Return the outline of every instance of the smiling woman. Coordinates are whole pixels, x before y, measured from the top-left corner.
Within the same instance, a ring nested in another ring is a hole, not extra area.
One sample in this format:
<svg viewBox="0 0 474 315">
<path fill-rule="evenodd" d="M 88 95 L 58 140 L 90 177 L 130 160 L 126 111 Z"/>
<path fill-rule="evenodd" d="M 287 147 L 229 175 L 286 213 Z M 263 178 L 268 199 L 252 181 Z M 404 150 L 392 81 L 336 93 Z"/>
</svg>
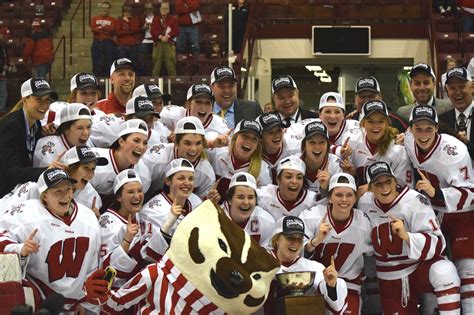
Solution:
<svg viewBox="0 0 474 315">
<path fill-rule="evenodd" d="M 0 177 L 2 180 L 0 183 L 0 197 L 9 192 L 18 184 L 36 180 L 45 168 L 32 168 L 32 158 L 38 139 L 42 136 L 41 125 L 39 121 L 43 118 L 49 107 L 51 99 L 57 100 L 57 93 L 52 90 L 48 82 L 43 79 L 29 79 L 22 84 L 21 89 L 21 99 L 7 116 L 0 120 Z"/>
</svg>

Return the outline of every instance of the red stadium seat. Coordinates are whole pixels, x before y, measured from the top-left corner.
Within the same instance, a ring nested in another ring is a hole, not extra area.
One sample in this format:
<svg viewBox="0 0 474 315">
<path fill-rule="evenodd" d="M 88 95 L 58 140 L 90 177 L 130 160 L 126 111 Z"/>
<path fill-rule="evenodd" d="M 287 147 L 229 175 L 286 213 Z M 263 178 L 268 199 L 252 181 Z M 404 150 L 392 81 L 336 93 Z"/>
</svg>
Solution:
<svg viewBox="0 0 474 315">
<path fill-rule="evenodd" d="M 21 37 L 28 36 L 30 32 L 31 24 L 31 19 L 12 19 L 9 26 L 12 37 Z"/>
<path fill-rule="evenodd" d="M 185 101 L 186 101 L 187 91 L 192 83 L 191 81 L 191 77 L 187 76 L 183 76 L 179 77 L 170 77 L 169 83 L 172 83 L 171 84 L 171 91 L 172 103 L 178 105 L 184 105 Z M 168 80 L 164 80 L 166 81 L 166 85 L 168 84 Z M 164 89 L 167 90 L 167 87 Z"/>
<path fill-rule="evenodd" d="M 176 65 L 178 75 L 192 76 L 192 75 L 196 74 L 195 63 L 194 56 L 191 54 L 178 54 L 177 57 L 177 67 Z"/>
<path fill-rule="evenodd" d="M 462 38 L 462 49 L 463 53 L 474 53 L 474 33 L 463 33 Z"/>
<path fill-rule="evenodd" d="M 438 32 L 444 32 L 448 33 L 457 32 L 457 23 L 454 18 L 450 17 L 443 17 L 439 15 L 433 15 L 434 20 L 435 30 Z"/>
<path fill-rule="evenodd" d="M 9 27 L 10 21 L 10 19 L 8 18 L 0 18 L 0 28 L 5 27 Z"/>
<path fill-rule="evenodd" d="M 350 0 L 339 0 L 337 4 L 337 19 L 340 20 L 351 21 L 355 21 L 360 19 L 360 13 L 359 6 L 357 2 L 358 1 Z"/>
<path fill-rule="evenodd" d="M 382 20 L 383 10 L 381 5 L 380 0 L 361 0 L 361 4 L 360 17 L 363 20 Z"/>
<path fill-rule="evenodd" d="M 288 7 L 284 5 L 277 5 L 273 4 L 275 5 L 265 5 L 265 11 L 264 13 L 266 18 L 272 18 L 276 19 L 283 18 L 287 18 L 288 16 Z"/>
<path fill-rule="evenodd" d="M 294 4 L 292 3 L 289 7 L 289 16 L 293 19 L 312 19 L 313 15 L 313 7 L 311 6 L 306 5 Z"/>
<path fill-rule="evenodd" d="M 408 19 L 424 19 L 426 18 L 425 5 L 425 1 L 421 0 L 410 0 L 406 2 L 405 11 Z"/>
<path fill-rule="evenodd" d="M 18 57 L 22 56 L 22 51 L 21 38 L 10 38 L 5 41 L 6 45 L 5 44 L 6 47 L 8 56 L 13 57 Z"/>
<path fill-rule="evenodd" d="M 14 18 L 19 17 L 21 16 L 20 7 L 19 3 L 11 2 L 3 2 L 2 4 L 1 2 L 0 8 L 1 16 L 4 17 Z"/>
<path fill-rule="evenodd" d="M 435 33 L 435 38 L 437 47 L 437 51 L 443 53 L 455 53 L 460 51 L 459 38 L 459 37 L 458 33 Z"/>
<path fill-rule="evenodd" d="M 402 20 L 406 18 L 405 13 L 405 1 L 401 0 L 386 0 L 384 6 L 383 10 L 384 12 L 384 19 L 389 20 Z"/>
<path fill-rule="evenodd" d="M 194 76 L 192 77 L 192 81 L 195 85 L 196 84 L 202 83 L 210 85 L 210 76 L 208 75 L 205 75 L 201 76 Z"/>
<path fill-rule="evenodd" d="M 334 19 L 336 14 L 336 4 L 335 0 L 314 0 L 313 9 L 313 19 L 329 20 Z"/>
</svg>

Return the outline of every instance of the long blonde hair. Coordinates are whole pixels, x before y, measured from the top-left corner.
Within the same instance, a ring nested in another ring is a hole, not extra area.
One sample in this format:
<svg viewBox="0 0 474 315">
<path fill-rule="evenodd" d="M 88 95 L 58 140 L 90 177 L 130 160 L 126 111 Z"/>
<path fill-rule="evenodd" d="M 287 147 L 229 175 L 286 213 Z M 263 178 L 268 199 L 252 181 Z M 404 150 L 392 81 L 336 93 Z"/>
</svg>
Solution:
<svg viewBox="0 0 474 315">
<path fill-rule="evenodd" d="M 382 156 L 386 154 L 390 146 L 395 139 L 398 133 L 398 129 L 395 128 L 390 125 L 390 119 L 388 116 L 384 116 L 384 119 L 387 124 L 385 130 L 383 137 L 378 141 L 377 146 L 377 152 Z M 365 128 L 366 117 L 364 117 L 361 122 L 361 126 Z"/>
<path fill-rule="evenodd" d="M 247 171 L 257 179 L 260 174 L 262 159 L 262 148 L 261 139 L 259 139 L 257 147 L 251 156 L 249 166 L 249 171 Z M 231 139 L 230 148 L 231 152 L 233 151 L 237 137 L 238 137 L 239 133 L 233 135 Z"/>
</svg>

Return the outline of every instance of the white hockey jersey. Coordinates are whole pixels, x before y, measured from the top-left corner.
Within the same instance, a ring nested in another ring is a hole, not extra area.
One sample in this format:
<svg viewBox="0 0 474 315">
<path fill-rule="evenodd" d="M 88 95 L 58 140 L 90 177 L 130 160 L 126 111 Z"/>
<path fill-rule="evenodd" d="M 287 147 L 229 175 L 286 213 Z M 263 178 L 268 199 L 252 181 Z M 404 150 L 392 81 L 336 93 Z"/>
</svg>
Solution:
<svg viewBox="0 0 474 315">
<path fill-rule="evenodd" d="M 26 269 L 26 276 L 42 294 L 47 295 L 53 292 L 62 294 L 66 299 L 65 309 L 69 310 L 78 302 L 84 298 L 83 285 L 88 276 L 94 272 L 99 266 L 100 235 L 98 222 L 93 212 L 81 205 L 73 201 L 73 211 L 69 217 L 61 218 L 53 214 L 45 208 L 39 200 L 28 200 L 23 203 L 12 207 L 0 222 L 0 251 L 16 253 L 20 254 L 23 243 L 35 229 L 39 229 L 34 238 L 40 245 L 38 252 L 30 255 L 22 263 L 22 267 Z M 90 309 L 90 305 L 84 303 L 83 306 Z"/>
<path fill-rule="evenodd" d="M 420 262 L 439 257 L 445 248 L 445 239 L 439 227 L 438 221 L 428 199 L 419 193 L 405 186 L 396 199 L 389 204 L 382 204 L 377 201 L 372 192 L 367 192 L 359 201 L 358 206 L 368 217 L 372 226 L 371 237 L 376 263 L 377 277 L 386 280 L 400 279 L 409 275 L 414 272 Z M 409 244 L 392 232 L 390 215 L 404 221 L 404 225 L 410 239 Z"/>
<path fill-rule="evenodd" d="M 147 260 L 152 261 L 158 261 L 168 248 L 168 244 L 165 240 L 161 232 L 161 228 L 166 221 L 171 212 L 171 208 L 173 201 L 168 197 L 166 193 L 162 192 L 151 199 L 144 205 L 140 212 L 140 219 L 142 238 L 142 257 Z M 183 210 L 183 214 L 179 216 L 170 231 L 170 235 L 173 235 L 179 223 L 183 220 L 186 215 L 202 203 L 202 201 L 196 194 L 191 194 L 187 199 Z"/>
<path fill-rule="evenodd" d="M 324 199 L 321 190 L 319 181 L 317 179 L 317 173 L 312 173 L 308 172 L 308 167 L 305 176 L 305 188 L 312 191 L 316 193 L 316 200 L 318 201 Z M 339 159 L 335 154 L 329 153 L 327 158 L 321 166 L 319 170 L 323 170 L 327 167 L 330 178 L 334 174 L 342 172 L 342 170 L 339 163 L 340 163 Z M 296 155 L 301 158 L 301 154 Z"/>
<path fill-rule="evenodd" d="M 38 190 L 38 186 L 36 182 L 28 182 L 17 186 L 8 194 L 3 197 L 0 201 L 0 220 L 3 213 L 8 210 L 11 206 L 17 205 L 27 200 L 34 199 L 41 199 Z M 81 190 L 74 190 L 74 200 L 79 203 L 85 206 L 89 209 L 91 209 L 94 198 L 95 198 L 95 207 L 99 209 L 102 207 L 102 202 L 100 196 L 90 183 L 86 183 L 88 184 Z"/>
<path fill-rule="evenodd" d="M 419 150 L 411 133 L 407 133 L 405 140 L 405 148 L 408 155 L 415 168 L 423 172 L 425 176 L 429 179 L 433 187 L 441 190 L 444 200 L 429 198 L 434 209 L 443 212 L 452 213 L 464 211 L 474 210 L 474 173 L 472 167 L 472 161 L 468 152 L 466 145 L 457 139 L 447 134 L 438 134 L 434 146 L 428 153 L 424 154 Z"/>
<path fill-rule="evenodd" d="M 414 175 L 412 165 L 407 155 L 404 146 L 395 144 L 393 140 L 384 156 L 381 156 L 372 145 L 367 141 L 365 130 L 361 129 L 360 131 L 348 133 L 346 136 L 350 138 L 348 143 L 352 149 L 351 160 L 356 169 L 356 178 L 359 185 L 366 184 L 366 177 L 365 175 L 366 167 L 377 161 L 383 161 L 389 164 L 397 180 L 398 184 L 402 186 L 407 185 L 411 188 L 413 187 Z"/>
<path fill-rule="evenodd" d="M 262 154 L 262 159 L 269 165 L 270 169 L 270 174 L 272 179 L 272 183 L 276 185 L 277 171 L 277 167 L 280 161 L 285 158 L 291 155 L 295 155 L 301 153 L 301 142 L 299 141 L 291 140 L 288 135 L 284 134 L 283 139 L 283 144 L 279 151 L 275 154 L 271 155 Z"/>
<path fill-rule="evenodd" d="M 141 257 L 141 240 L 140 233 L 137 233 L 130 244 L 128 253 L 124 251 L 121 245 L 125 237 L 128 222 L 128 218 L 125 218 L 116 211 L 112 209 L 107 209 L 107 211 L 101 215 L 99 221 L 101 237 L 101 248 L 100 255 L 102 268 L 109 266 L 114 267 L 117 271 L 117 275 L 113 284 L 113 288 L 119 288 L 137 273 L 145 266 Z M 131 222 L 139 224 L 138 215 Z"/>
<path fill-rule="evenodd" d="M 55 135 L 43 137 L 38 140 L 33 157 L 33 167 L 47 167 L 60 155 L 71 148 L 64 135 L 59 136 Z M 92 147 L 94 146 L 89 138 L 85 145 Z"/>
<path fill-rule="evenodd" d="M 56 101 L 56 102 L 51 103 L 49 109 L 46 113 L 44 117 L 41 121 L 41 125 L 43 126 L 49 123 L 54 123 L 55 128 L 57 128 L 60 124 L 60 116 L 61 110 L 65 107 L 69 105 L 69 103 L 60 101 Z M 99 121 L 101 117 L 106 115 L 104 112 L 97 108 L 92 111 L 91 110 L 92 119 L 93 123 Z"/>
<path fill-rule="evenodd" d="M 364 279 L 364 254 L 371 254 L 373 250 L 370 237 L 371 227 L 369 220 L 363 212 L 357 209 L 353 209 L 349 218 L 345 224 L 341 224 L 334 220 L 328 206 L 319 205 L 301 212 L 299 217 L 304 221 L 305 229 L 305 233 L 311 240 L 318 234 L 319 226 L 327 214 L 327 223 L 330 224 L 331 228 L 324 240 L 315 249 L 311 259 L 319 262 L 326 266 L 330 264 L 333 255 L 338 276 L 346 281 L 348 289 L 353 290 L 360 294 L 361 290 L 361 286 Z"/>
<path fill-rule="evenodd" d="M 100 157 L 104 157 L 108 160 L 108 164 L 106 165 L 96 167 L 94 176 L 90 182 L 99 194 L 104 195 L 113 195 L 113 185 L 115 177 L 121 172 L 117 167 L 113 153 L 115 151 L 111 149 L 99 148 L 95 148 L 94 150 Z M 150 187 L 151 183 L 150 173 L 148 169 L 141 158 L 138 163 L 132 167 L 137 173 L 140 177 L 143 187 L 143 191 L 146 193 Z"/>
<path fill-rule="evenodd" d="M 263 247 L 267 249 L 271 249 L 271 240 L 275 227 L 275 219 L 267 211 L 260 207 L 256 206 L 253 211 L 249 218 L 242 224 L 236 223 L 256 241 Z M 230 208 L 227 202 L 223 203 L 223 208 L 230 218 Z"/>
<path fill-rule="evenodd" d="M 190 116 L 189 111 L 185 108 L 181 106 L 175 105 L 168 105 L 163 107 L 163 109 L 160 114 L 160 121 L 170 130 L 174 132 L 177 121 L 186 116 Z M 205 130 L 205 136 L 207 140 L 211 140 L 215 139 L 219 135 L 227 135 L 229 131 L 228 126 L 222 118 L 215 114 L 211 113 L 208 117 L 203 123 Z"/>
<path fill-rule="evenodd" d="M 312 191 L 302 188 L 297 200 L 290 202 L 283 200 L 279 192 L 278 186 L 274 185 L 267 185 L 257 189 L 257 204 L 268 211 L 273 216 L 276 222 L 282 217 L 291 215 L 294 216 L 299 216 L 303 211 L 316 205 L 316 193 Z"/>
<path fill-rule="evenodd" d="M 150 171 L 151 182 L 151 192 L 157 192 L 163 188 L 165 177 L 165 170 L 166 168 L 172 160 L 178 158 L 176 154 L 174 144 L 158 144 L 160 145 L 149 146 L 141 160 Z M 215 181 L 215 174 L 211 165 L 207 159 L 198 158 L 193 164 L 195 170 L 194 177 L 194 193 L 202 198 L 206 197 L 212 186 Z"/>
</svg>

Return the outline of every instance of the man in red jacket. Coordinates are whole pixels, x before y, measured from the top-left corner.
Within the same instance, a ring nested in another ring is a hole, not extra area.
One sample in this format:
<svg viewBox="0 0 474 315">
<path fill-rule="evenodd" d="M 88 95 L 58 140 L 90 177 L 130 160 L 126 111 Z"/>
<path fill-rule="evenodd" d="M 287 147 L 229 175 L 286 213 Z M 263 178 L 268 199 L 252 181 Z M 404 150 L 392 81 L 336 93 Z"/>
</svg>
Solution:
<svg viewBox="0 0 474 315">
<path fill-rule="evenodd" d="M 122 9 L 122 16 L 117 19 L 116 28 L 116 48 L 117 58 L 128 58 L 132 60 L 135 64 L 137 61 L 138 46 L 140 43 L 142 36 L 140 25 L 140 20 L 136 17 L 132 16 L 132 12 L 131 7 L 125 5 Z"/>
<path fill-rule="evenodd" d="M 27 38 L 27 40 L 23 52 L 23 56 L 24 62 L 27 66 L 32 68 L 34 77 L 39 78 L 45 78 L 51 69 L 51 65 L 54 59 L 54 46 L 51 33 L 47 24 L 43 22 L 40 18 L 35 18 L 32 23 L 31 36 Z"/>
<path fill-rule="evenodd" d="M 93 43 L 91 49 L 91 54 L 93 66 L 93 73 L 98 77 L 107 77 L 110 67 L 115 59 L 115 44 L 113 40 L 115 33 L 116 22 L 115 18 L 111 17 L 109 13 L 111 6 L 109 2 L 103 2 L 99 4 L 102 10 L 99 16 L 95 16 L 91 19 L 90 26 L 94 36 Z"/>
<path fill-rule="evenodd" d="M 160 76 L 161 68 L 162 64 L 164 63 L 166 67 L 168 76 L 176 76 L 176 37 L 179 32 L 179 27 L 177 17 L 169 15 L 170 11 L 169 3 L 163 2 L 160 8 L 160 16 L 156 16 L 153 20 L 151 28 L 151 34 L 154 40 L 153 59 L 153 76 Z"/>
<path fill-rule="evenodd" d="M 199 30 L 197 26 L 202 20 L 199 10 L 200 5 L 198 0 L 176 0 L 176 14 L 178 15 L 178 19 L 180 30 L 178 35 L 177 46 L 177 53 L 184 53 L 188 42 L 190 43 L 192 53 L 196 56 L 200 53 Z"/>
</svg>

